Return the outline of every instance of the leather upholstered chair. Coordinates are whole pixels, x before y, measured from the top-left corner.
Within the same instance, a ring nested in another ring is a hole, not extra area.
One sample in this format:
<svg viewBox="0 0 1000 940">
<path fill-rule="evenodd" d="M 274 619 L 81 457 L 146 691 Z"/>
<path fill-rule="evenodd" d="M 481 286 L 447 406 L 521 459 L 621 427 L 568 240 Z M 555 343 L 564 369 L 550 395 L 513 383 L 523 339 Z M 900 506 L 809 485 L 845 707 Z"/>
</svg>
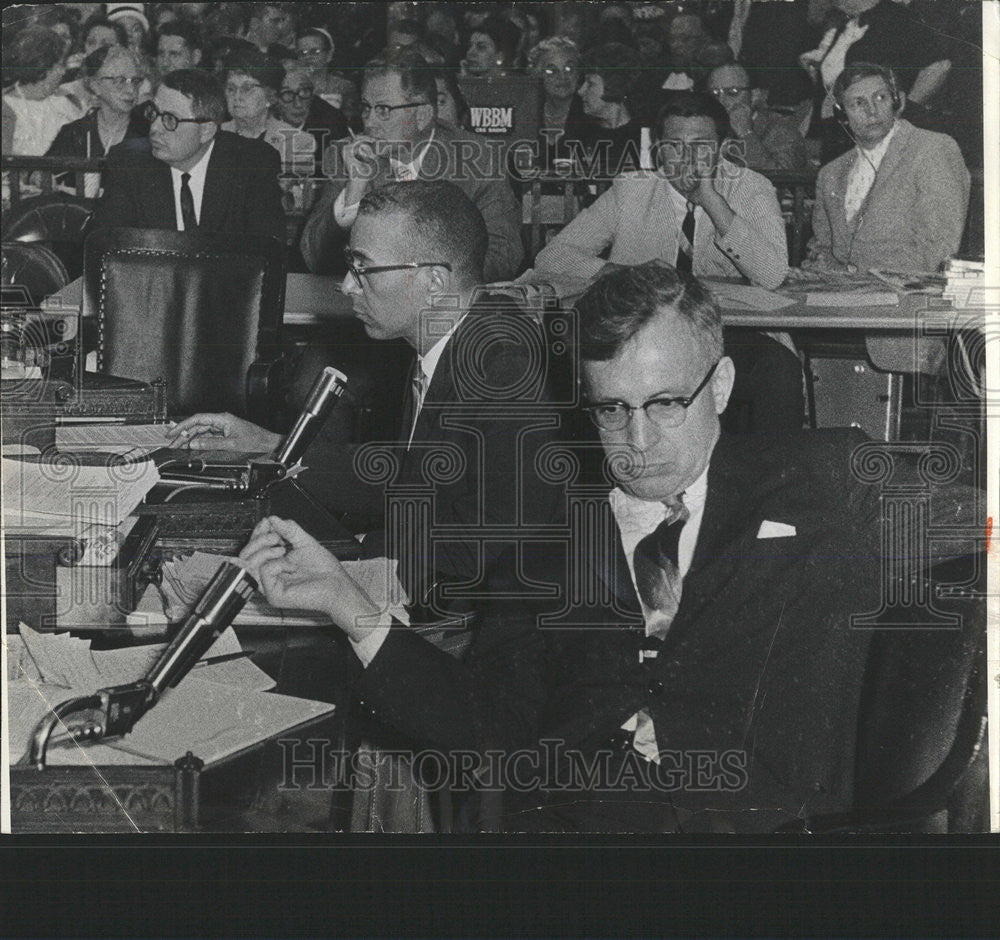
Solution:
<svg viewBox="0 0 1000 940">
<path fill-rule="evenodd" d="M 83 316 L 96 325 L 97 371 L 143 381 L 166 380 L 169 413 L 181 415 L 202 411 L 228 411 L 270 426 L 278 403 L 280 372 L 280 334 L 285 298 L 285 246 L 273 238 L 123 228 L 98 230 L 86 238 L 84 256 Z"/>
</svg>

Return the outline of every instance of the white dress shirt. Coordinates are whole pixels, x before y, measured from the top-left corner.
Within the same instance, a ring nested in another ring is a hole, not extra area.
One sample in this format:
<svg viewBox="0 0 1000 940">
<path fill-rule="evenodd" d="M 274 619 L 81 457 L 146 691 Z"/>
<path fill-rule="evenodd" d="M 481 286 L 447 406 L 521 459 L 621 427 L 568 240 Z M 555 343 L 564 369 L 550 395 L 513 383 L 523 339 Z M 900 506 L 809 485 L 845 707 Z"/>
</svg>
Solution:
<svg viewBox="0 0 1000 940">
<path fill-rule="evenodd" d="M 641 500 L 616 488 L 609 494 L 609 501 L 618 526 L 623 550 L 638 597 L 638 587 L 635 583 L 634 554 L 637 545 L 646 536 L 652 533 L 667 516 L 668 511 L 664 502 Z M 690 567 L 702 520 L 706 498 L 708 467 L 683 494 L 683 502 L 690 515 L 681 532 L 678 547 L 678 569 L 683 579 Z M 659 747 L 652 718 L 644 707 L 629 718 L 622 726 L 624 730 L 634 732 L 633 745 L 646 759 L 659 763 Z M 647 626 L 646 631 L 648 636 L 651 612 L 640 597 L 640 603 Z"/>
<path fill-rule="evenodd" d="M 206 175 L 211 154 L 214 148 L 215 141 L 213 139 L 197 164 L 188 171 L 184 171 L 174 167 L 170 168 L 174 196 L 177 231 L 184 231 L 183 219 L 180 196 L 181 192 L 181 175 L 186 172 L 190 175 L 189 185 L 192 195 L 196 219 L 200 222 Z"/>
<path fill-rule="evenodd" d="M 845 212 L 848 223 L 852 223 L 863 205 L 874 183 L 878 170 L 899 124 L 894 123 L 891 129 L 881 142 L 871 149 L 865 149 L 858 143 L 855 161 L 849 173 L 845 198 Z"/>
<path fill-rule="evenodd" d="M 435 132 L 432 128 L 431 136 L 418 149 L 416 154 L 408 164 L 389 158 L 389 162 L 393 177 L 397 181 L 410 181 L 418 179 L 424 158 L 431 142 L 434 138 Z M 356 219 L 359 201 L 349 206 L 345 205 L 346 186 L 338 195 L 334 203 L 334 216 L 337 223 L 344 229 L 349 229 Z"/>
</svg>

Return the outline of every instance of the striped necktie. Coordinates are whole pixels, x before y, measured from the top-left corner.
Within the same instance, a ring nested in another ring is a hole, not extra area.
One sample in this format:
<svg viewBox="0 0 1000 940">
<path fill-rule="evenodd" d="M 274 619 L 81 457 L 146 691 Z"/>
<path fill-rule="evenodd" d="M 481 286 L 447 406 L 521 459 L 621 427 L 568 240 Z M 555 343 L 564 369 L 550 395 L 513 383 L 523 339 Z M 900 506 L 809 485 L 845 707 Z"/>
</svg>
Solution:
<svg viewBox="0 0 1000 940">
<path fill-rule="evenodd" d="M 676 262 L 676 268 L 679 273 L 689 275 L 693 274 L 693 260 L 695 233 L 695 205 L 688 201 L 686 214 L 682 224 L 678 245 L 678 252 Z"/>
<path fill-rule="evenodd" d="M 655 658 L 658 647 L 669 628 L 679 607 L 682 585 L 678 559 L 678 549 L 681 532 L 690 514 L 679 496 L 676 502 L 667 505 L 668 514 L 654 531 L 642 539 L 636 546 L 633 557 L 633 566 L 638 593 L 648 612 L 646 626 L 647 641 L 643 658 Z"/>
</svg>

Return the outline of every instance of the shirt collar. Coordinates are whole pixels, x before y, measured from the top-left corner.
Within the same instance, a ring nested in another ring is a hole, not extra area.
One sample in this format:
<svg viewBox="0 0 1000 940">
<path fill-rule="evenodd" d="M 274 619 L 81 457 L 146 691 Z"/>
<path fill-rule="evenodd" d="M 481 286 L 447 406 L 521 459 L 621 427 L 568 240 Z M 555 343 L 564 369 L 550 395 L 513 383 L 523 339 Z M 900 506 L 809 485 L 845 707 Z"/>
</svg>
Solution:
<svg viewBox="0 0 1000 940">
<path fill-rule="evenodd" d="M 609 494 L 609 500 L 615 517 L 621 528 L 630 528 L 651 531 L 667 516 L 668 510 L 665 504 L 658 500 L 644 500 L 627 493 L 619 487 L 615 487 Z M 704 505 L 707 493 L 708 465 L 705 470 L 682 494 L 683 502 L 693 517 Z"/>
<path fill-rule="evenodd" d="M 859 144 L 857 149 L 873 163 L 877 169 L 880 164 L 899 126 L 898 119 L 884 138 L 874 148 L 866 149 Z"/>
<path fill-rule="evenodd" d="M 429 386 L 447 344 L 467 315 L 467 311 L 452 326 L 422 357 L 418 353 L 417 360 Z"/>
<path fill-rule="evenodd" d="M 436 128 L 432 128 L 431 133 L 427 140 L 418 145 L 416 154 L 409 163 L 404 163 L 396 160 L 390 157 L 389 162 L 395 176 L 400 176 L 405 170 L 415 178 L 418 178 L 422 164 L 428 148 L 434 138 Z"/>
</svg>

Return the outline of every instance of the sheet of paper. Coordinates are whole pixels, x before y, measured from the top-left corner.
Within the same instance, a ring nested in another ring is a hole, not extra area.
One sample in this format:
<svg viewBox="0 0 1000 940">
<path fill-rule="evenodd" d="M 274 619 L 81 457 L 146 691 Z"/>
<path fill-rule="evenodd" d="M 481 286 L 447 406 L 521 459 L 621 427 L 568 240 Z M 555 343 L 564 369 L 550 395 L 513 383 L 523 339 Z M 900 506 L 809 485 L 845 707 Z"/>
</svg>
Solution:
<svg viewBox="0 0 1000 940">
<path fill-rule="evenodd" d="M 706 280 L 704 283 L 719 305 L 723 307 L 733 307 L 765 311 L 775 311 L 794 304 L 795 300 L 777 293 L 754 286 L 722 281 Z"/>
<path fill-rule="evenodd" d="M 867 291 L 831 291 L 809 292 L 806 296 L 806 306 L 854 308 L 859 308 L 881 306 L 898 306 L 898 296 L 895 292 L 871 290 Z"/>
<path fill-rule="evenodd" d="M 19 527 L 64 527 L 68 525 L 100 525 L 117 526 L 125 519 L 160 479 L 155 464 L 148 460 L 111 465 L 86 465 L 77 461 L 63 462 L 21 460 L 4 458 L 0 467 L 3 478 L 3 520 L 5 525 Z"/>
<path fill-rule="evenodd" d="M 96 424 L 87 423 L 58 425 L 55 429 L 55 444 L 58 451 L 86 451 L 118 454 L 133 457 L 145 456 L 157 450 L 170 447 L 171 443 L 166 435 L 172 424 L 131 425 L 127 424 Z"/>
</svg>

